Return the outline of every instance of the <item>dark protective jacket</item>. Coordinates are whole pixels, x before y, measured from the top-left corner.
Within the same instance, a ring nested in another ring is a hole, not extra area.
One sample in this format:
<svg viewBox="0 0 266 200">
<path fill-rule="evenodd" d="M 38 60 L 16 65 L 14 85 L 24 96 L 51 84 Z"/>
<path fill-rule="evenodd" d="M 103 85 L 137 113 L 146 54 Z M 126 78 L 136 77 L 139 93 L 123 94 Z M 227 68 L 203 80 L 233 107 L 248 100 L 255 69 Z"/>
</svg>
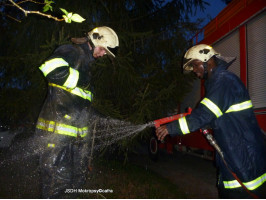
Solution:
<svg viewBox="0 0 266 200">
<path fill-rule="evenodd" d="M 48 58 L 44 64 L 40 68 L 46 78 L 47 78 L 49 87 L 47 97 L 37 123 L 37 129 L 64 135 L 76 137 L 78 136 L 83 137 L 88 133 L 86 111 L 90 106 L 92 98 L 92 88 L 90 84 L 91 78 L 91 70 L 90 65 L 94 60 L 92 53 L 87 44 L 83 44 L 81 45 L 63 45 L 56 49 L 52 56 Z"/>
<path fill-rule="evenodd" d="M 48 81 L 48 93 L 37 123 L 36 130 L 37 144 L 41 151 L 40 158 L 40 167 L 42 179 L 42 198 L 70 198 L 65 196 L 67 189 L 81 188 L 85 181 L 87 176 L 89 156 L 91 156 L 89 152 L 90 146 L 90 136 L 89 132 L 94 119 L 98 114 L 91 106 L 92 97 L 91 74 L 91 65 L 94 60 L 92 53 L 87 44 L 79 45 L 63 45 L 56 49 L 52 56 L 48 58 L 40 68 L 44 75 Z M 77 195 L 76 192 L 71 195 Z"/>
<path fill-rule="evenodd" d="M 252 104 L 247 90 L 239 78 L 234 74 L 226 70 L 231 63 L 227 63 L 223 62 L 223 63 L 214 68 L 211 78 L 205 82 L 206 96 L 199 104 L 197 108 L 192 111 L 190 115 L 180 118 L 177 123 L 176 121 L 166 125 L 170 135 L 180 135 L 189 133 L 209 125 L 213 128 L 214 136 L 224 155 L 226 161 L 229 165 L 232 171 L 236 174 L 249 190 L 254 190 L 261 186 L 266 180 L 266 149 L 262 131 L 258 125 L 255 115 L 252 108 Z M 229 172 L 218 153 L 216 157 L 217 165 L 219 169 L 224 188 L 229 189 L 240 188 L 240 185 Z"/>
</svg>

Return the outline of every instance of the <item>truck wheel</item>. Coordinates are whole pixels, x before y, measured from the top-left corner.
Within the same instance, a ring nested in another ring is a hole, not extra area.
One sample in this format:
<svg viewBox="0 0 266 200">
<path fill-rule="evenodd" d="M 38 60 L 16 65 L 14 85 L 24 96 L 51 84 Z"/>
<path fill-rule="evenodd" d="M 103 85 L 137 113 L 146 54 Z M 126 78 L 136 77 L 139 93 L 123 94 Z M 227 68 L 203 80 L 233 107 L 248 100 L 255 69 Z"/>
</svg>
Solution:
<svg viewBox="0 0 266 200">
<path fill-rule="evenodd" d="M 149 141 L 149 155 L 151 160 L 156 161 L 158 160 L 159 148 L 158 144 L 158 140 L 157 140 L 156 136 L 151 136 L 150 140 Z"/>
</svg>

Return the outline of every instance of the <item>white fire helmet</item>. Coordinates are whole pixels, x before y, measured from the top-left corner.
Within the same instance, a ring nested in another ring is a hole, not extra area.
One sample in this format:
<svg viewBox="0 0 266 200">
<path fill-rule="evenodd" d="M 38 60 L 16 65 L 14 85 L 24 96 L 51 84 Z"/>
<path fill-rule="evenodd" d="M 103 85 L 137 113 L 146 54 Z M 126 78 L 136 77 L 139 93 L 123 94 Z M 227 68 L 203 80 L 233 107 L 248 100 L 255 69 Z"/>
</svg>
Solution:
<svg viewBox="0 0 266 200">
<path fill-rule="evenodd" d="M 88 33 L 88 36 L 91 41 L 95 47 L 98 46 L 100 46 L 106 49 L 107 53 L 108 54 L 114 57 L 115 57 L 116 52 L 119 45 L 119 42 L 118 37 L 114 30 L 108 27 L 104 26 L 100 27 L 97 27 Z"/>
<path fill-rule="evenodd" d="M 209 59 L 215 55 L 221 55 L 215 51 L 211 46 L 204 44 L 200 44 L 192 47 L 185 53 L 184 58 L 183 70 L 185 73 L 188 72 L 193 71 L 193 66 L 191 65 L 192 61 L 197 60 L 199 60 L 203 62 L 207 62 Z"/>
</svg>

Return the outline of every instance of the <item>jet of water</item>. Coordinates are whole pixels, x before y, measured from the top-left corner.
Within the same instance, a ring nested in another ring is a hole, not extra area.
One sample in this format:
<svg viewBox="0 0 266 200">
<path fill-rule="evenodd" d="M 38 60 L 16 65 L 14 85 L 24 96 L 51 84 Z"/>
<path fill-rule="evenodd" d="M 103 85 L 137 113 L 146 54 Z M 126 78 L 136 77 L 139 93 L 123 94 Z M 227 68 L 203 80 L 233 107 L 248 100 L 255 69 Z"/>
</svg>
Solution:
<svg viewBox="0 0 266 200">
<path fill-rule="evenodd" d="M 89 120 L 90 128 L 90 132 L 87 137 L 80 141 L 89 145 L 89 152 L 83 152 L 83 153 L 90 154 L 91 160 L 93 156 L 93 152 L 101 150 L 123 139 L 133 137 L 148 127 L 152 127 L 153 123 L 140 124 L 136 125 L 126 121 L 108 118 L 101 118 L 99 117 Z M 10 157 L 5 159 L 0 162 L 0 166 L 7 163 L 12 162 L 18 161 L 29 158 L 32 156 L 39 155 L 45 151 L 47 145 L 43 145 L 43 141 L 53 140 L 54 134 L 47 134 L 47 136 L 39 136 L 35 134 L 34 136 L 26 140 L 22 141 L 18 144 Z"/>
</svg>

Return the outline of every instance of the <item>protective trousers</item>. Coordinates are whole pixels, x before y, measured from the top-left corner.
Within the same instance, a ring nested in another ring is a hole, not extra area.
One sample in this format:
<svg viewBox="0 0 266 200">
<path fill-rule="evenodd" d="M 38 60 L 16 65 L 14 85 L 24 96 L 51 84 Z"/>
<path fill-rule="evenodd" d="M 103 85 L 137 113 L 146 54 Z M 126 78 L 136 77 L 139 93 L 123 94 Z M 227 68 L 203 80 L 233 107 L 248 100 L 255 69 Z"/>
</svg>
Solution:
<svg viewBox="0 0 266 200">
<path fill-rule="evenodd" d="M 251 197 L 242 187 L 231 189 L 225 189 L 223 183 L 221 179 L 219 179 L 218 184 L 218 188 L 219 198 L 224 199 L 252 199 L 252 195 Z M 261 199 L 265 199 L 266 197 L 266 183 L 265 183 L 253 191 L 252 189 L 251 192 L 257 196 Z"/>
<path fill-rule="evenodd" d="M 40 158 L 40 166 L 42 182 L 42 198 L 75 198 L 78 194 L 76 189 L 80 189 L 85 182 L 88 174 L 88 144 L 80 142 L 74 141 L 71 136 L 68 142 L 60 143 L 50 143 L 46 144 L 47 148 L 43 152 Z M 75 192 L 69 193 L 67 189 L 74 189 Z M 60 135 L 56 136 L 60 138 Z"/>
</svg>

